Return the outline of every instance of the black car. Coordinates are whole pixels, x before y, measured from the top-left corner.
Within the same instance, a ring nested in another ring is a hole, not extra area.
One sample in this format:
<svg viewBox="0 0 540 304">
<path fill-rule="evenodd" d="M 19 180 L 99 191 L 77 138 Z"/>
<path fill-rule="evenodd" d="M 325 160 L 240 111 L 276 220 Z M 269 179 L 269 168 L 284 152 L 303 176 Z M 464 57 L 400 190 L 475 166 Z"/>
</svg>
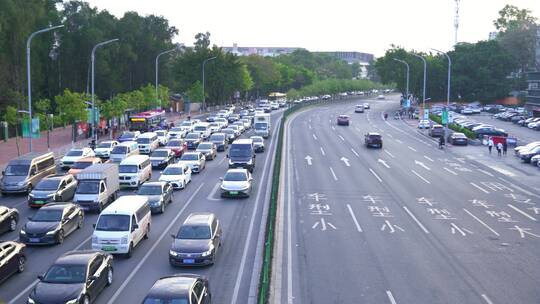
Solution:
<svg viewBox="0 0 540 304">
<path fill-rule="evenodd" d="M 466 145 L 468 144 L 468 140 L 465 134 L 463 133 L 457 132 L 453 132 L 449 137 L 448 141 L 453 145 Z"/>
<path fill-rule="evenodd" d="M 19 238 L 21 242 L 28 244 L 59 244 L 63 243 L 65 237 L 77 229 L 82 228 L 84 217 L 83 211 L 78 205 L 70 203 L 50 203 L 45 205 L 35 213 L 33 217 L 29 217 L 29 221 L 24 226 L 20 232 Z"/>
<path fill-rule="evenodd" d="M 501 136 L 506 137 L 507 135 L 507 133 L 503 130 L 490 127 L 487 127 L 483 128 L 478 128 L 472 131 L 477 135 L 478 138 L 481 138 L 485 135 L 490 136 Z"/>
<path fill-rule="evenodd" d="M 0 206 L 0 233 L 3 233 L 9 231 L 15 231 L 17 227 L 17 225 L 19 218 L 19 213 L 17 209 L 3 206 Z"/>
<path fill-rule="evenodd" d="M 166 205 L 172 203 L 173 195 L 173 188 L 171 184 L 167 182 L 160 181 L 156 182 L 146 182 L 141 185 L 137 193 L 139 195 L 148 197 L 148 202 L 151 208 L 151 213 L 164 213 Z"/>
<path fill-rule="evenodd" d="M 156 281 L 143 301 L 142 304 L 169 303 L 187 303 L 193 304 L 197 303 L 206 304 L 211 304 L 211 294 L 209 288 L 209 282 L 205 277 L 194 274 L 178 274 L 174 275 L 163 277 Z M 198 299 L 198 302 L 192 300 L 190 299 Z"/>
<path fill-rule="evenodd" d="M 16 273 L 20 273 L 24 271 L 26 259 L 24 251 L 25 249 L 25 245 L 17 242 L 11 241 L 8 241 L 0 243 L 0 283 L 4 281 L 12 275 Z"/>
<path fill-rule="evenodd" d="M 383 144 L 382 137 L 380 134 L 372 132 L 365 134 L 365 138 L 364 141 L 366 146 L 369 147 L 375 147 L 382 148 Z"/>
<path fill-rule="evenodd" d="M 195 150 L 198 146 L 199 144 L 202 140 L 200 133 L 199 133 L 191 132 L 193 133 L 188 133 L 185 138 L 185 140 L 187 147 L 188 150 Z"/>
<path fill-rule="evenodd" d="M 240 118 L 241 117 L 237 114 L 233 114 L 231 115 L 230 115 L 227 119 L 229 123 L 233 123 L 239 120 Z"/>
<path fill-rule="evenodd" d="M 77 186 L 77 180 L 70 174 L 65 175 L 57 175 L 49 176 L 41 180 L 29 194 L 27 199 L 29 207 L 35 208 L 40 207 L 50 202 L 65 202 L 70 201 L 73 199 Z"/>
<path fill-rule="evenodd" d="M 221 228 L 218 220 L 215 215 L 211 213 L 202 212 L 200 213 L 193 213 L 189 215 L 180 228 L 176 235 L 172 234 L 173 240 L 169 254 L 169 261 L 172 266 L 182 266 L 213 265 L 216 259 L 218 249 L 221 245 Z"/>
<path fill-rule="evenodd" d="M 77 303 L 85 304 L 93 302 L 98 296 L 104 288 L 111 285 L 113 281 L 113 257 L 108 254 L 92 250 L 86 250 L 82 251 L 73 251 L 66 253 L 57 259 L 50 267 L 44 275 L 38 275 L 39 281 L 29 294 L 28 303 Z"/>
<path fill-rule="evenodd" d="M 160 148 L 162 149 L 157 149 L 153 152 L 150 155 L 150 161 L 153 168 L 163 168 L 172 163 L 174 163 L 174 160 L 176 153 L 170 149 L 164 148 Z"/>
<path fill-rule="evenodd" d="M 540 146 L 538 146 L 531 149 L 523 151 L 520 151 L 519 155 L 522 160 L 527 163 L 529 163 L 531 162 L 531 158 L 535 156 L 540 154 Z"/>
<path fill-rule="evenodd" d="M 215 145 L 216 143 L 217 150 L 218 152 L 222 152 L 226 150 L 228 146 L 228 144 L 227 135 L 224 133 L 215 133 L 210 136 L 209 141 L 214 143 Z"/>
</svg>

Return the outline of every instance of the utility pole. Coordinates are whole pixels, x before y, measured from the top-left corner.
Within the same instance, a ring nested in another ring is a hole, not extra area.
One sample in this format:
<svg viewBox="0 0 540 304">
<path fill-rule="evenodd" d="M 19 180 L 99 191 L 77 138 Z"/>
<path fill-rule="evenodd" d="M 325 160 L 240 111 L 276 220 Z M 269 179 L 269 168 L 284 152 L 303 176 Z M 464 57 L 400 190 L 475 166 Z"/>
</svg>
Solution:
<svg viewBox="0 0 540 304">
<path fill-rule="evenodd" d="M 406 96 L 405 100 L 408 101 L 409 95 L 409 79 L 410 69 L 409 65 L 406 61 L 394 58 L 394 60 L 406 65 L 406 72 L 407 70 L 406 79 Z"/>
<path fill-rule="evenodd" d="M 425 112 L 426 91 L 426 82 L 427 78 L 426 77 L 427 67 L 427 63 L 424 57 L 413 53 L 410 53 L 414 56 L 422 60 L 423 62 L 423 108 Z"/>
<path fill-rule="evenodd" d="M 217 58 L 218 57 L 214 56 L 203 61 L 202 68 L 202 90 L 203 96 L 202 105 L 203 111 L 206 110 L 205 95 L 205 66 L 208 61 L 213 60 Z"/>
</svg>

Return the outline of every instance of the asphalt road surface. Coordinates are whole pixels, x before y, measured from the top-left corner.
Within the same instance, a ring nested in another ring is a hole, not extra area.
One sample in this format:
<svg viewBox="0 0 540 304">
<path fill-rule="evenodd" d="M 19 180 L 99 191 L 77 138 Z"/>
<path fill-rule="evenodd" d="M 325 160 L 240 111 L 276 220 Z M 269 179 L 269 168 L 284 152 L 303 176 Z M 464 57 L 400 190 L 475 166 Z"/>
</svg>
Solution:
<svg viewBox="0 0 540 304">
<path fill-rule="evenodd" d="M 141 303 L 144 297 L 155 281 L 163 276 L 178 273 L 195 273 L 209 277 L 213 303 L 255 303 L 264 238 L 263 231 L 268 199 L 270 188 L 268 183 L 275 152 L 275 135 L 282 110 L 272 113 L 273 135 L 265 142 L 266 152 L 257 155 L 254 173 L 254 190 L 248 199 L 221 199 L 219 191 L 219 178 L 224 175 L 228 167 L 226 153 L 220 152 L 215 160 L 207 162 L 207 167 L 199 174 L 193 174 L 192 181 L 185 190 L 175 191 L 173 203 L 168 206 L 164 214 L 152 216 L 152 225 L 149 239 L 142 241 L 134 250 L 132 258 L 114 257 L 114 283 L 98 297 L 96 303 Z M 175 234 L 183 221 L 191 212 L 212 212 L 216 214 L 222 226 L 223 232 L 223 246 L 214 266 L 198 268 L 173 268 L 168 261 L 168 254 L 172 240 L 170 234 Z M 26 303 L 29 292 L 37 282 L 37 275 L 44 273 L 57 257 L 70 250 L 91 249 L 92 226 L 97 220 L 97 214 L 85 214 L 85 225 L 80 231 L 76 231 L 67 237 L 62 245 L 27 248 L 27 264 L 24 272 L 13 276 L 0 286 L 0 302 L 17 303 Z M 19 208 L 21 219 L 17 231 L 3 235 L 1 239 L 17 239 L 20 228 L 27 218 L 36 212 L 26 206 L 26 196 L 2 196 L 2 205 Z M 159 170 L 153 170 L 152 181 L 159 178 Z M 131 190 L 124 190 L 121 194 L 132 194 Z M 251 136 L 251 130 L 242 136 Z"/>
<path fill-rule="evenodd" d="M 382 118 L 382 113 L 397 110 L 397 100 L 367 100 L 372 108 L 361 115 L 353 112 L 356 101 L 308 109 L 295 114 L 288 120 L 286 130 L 284 176 L 278 213 L 276 248 L 274 256 L 272 303 L 483 303 L 540 303 L 540 224 L 540 196 L 537 191 L 482 164 L 474 164 L 452 152 L 456 148 L 439 150 L 435 141 L 417 132 L 398 120 Z M 366 148 L 363 144 L 364 134 L 369 131 L 382 133 L 384 144 L 382 149 Z M 336 116 L 347 113 L 351 118 L 351 126 L 336 126 Z"/>
</svg>

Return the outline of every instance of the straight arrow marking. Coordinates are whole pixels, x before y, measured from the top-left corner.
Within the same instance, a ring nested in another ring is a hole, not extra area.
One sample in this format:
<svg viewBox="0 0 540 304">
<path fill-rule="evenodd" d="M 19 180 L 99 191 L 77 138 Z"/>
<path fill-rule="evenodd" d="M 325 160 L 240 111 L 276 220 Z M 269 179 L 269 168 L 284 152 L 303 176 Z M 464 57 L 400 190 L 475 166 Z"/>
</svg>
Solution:
<svg viewBox="0 0 540 304">
<path fill-rule="evenodd" d="M 306 162 L 307 160 L 308 165 L 310 165 L 311 167 L 312 163 L 312 157 L 308 155 L 305 157 Z"/>
<path fill-rule="evenodd" d="M 379 164 L 380 163 L 387 168 L 390 168 L 390 166 L 386 163 L 387 162 L 381 159 L 378 159 Z"/>
<path fill-rule="evenodd" d="M 429 171 L 432 170 L 424 164 L 424 163 L 417 160 L 415 160 L 415 164 L 420 166 Z"/>
</svg>

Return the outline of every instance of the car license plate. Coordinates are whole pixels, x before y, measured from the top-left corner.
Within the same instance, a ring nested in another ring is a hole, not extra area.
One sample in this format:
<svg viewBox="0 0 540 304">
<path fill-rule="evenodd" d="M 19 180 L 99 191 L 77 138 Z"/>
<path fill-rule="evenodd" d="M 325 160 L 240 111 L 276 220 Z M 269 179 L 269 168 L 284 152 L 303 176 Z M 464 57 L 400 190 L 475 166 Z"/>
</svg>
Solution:
<svg viewBox="0 0 540 304">
<path fill-rule="evenodd" d="M 236 195 L 239 193 L 236 191 L 230 191 L 229 193 L 232 195 Z"/>
<path fill-rule="evenodd" d="M 40 242 L 40 239 L 38 238 L 31 238 L 30 237 L 29 242 L 35 243 Z"/>
<path fill-rule="evenodd" d="M 183 259 L 183 263 L 188 264 L 194 264 L 195 262 L 195 260 L 193 259 Z"/>
<path fill-rule="evenodd" d="M 104 251 L 114 251 L 117 249 L 113 246 L 103 246 L 102 249 Z"/>
<path fill-rule="evenodd" d="M 40 201 L 34 201 L 35 204 L 39 204 L 40 205 L 45 204 L 45 201 L 44 201 L 38 200 Z"/>
</svg>

